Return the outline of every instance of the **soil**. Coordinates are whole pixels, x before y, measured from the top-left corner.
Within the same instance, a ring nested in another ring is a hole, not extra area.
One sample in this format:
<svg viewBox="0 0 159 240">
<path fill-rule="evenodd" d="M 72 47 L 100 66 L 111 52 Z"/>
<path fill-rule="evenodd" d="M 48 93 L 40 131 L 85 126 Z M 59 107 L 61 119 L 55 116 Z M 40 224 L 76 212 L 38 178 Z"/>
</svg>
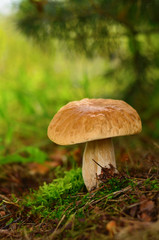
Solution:
<svg viewBox="0 0 159 240">
<path fill-rule="evenodd" d="M 66 159 L 75 158 L 77 166 L 81 166 L 82 150 L 78 146 L 73 149 L 54 149 L 53 153 L 49 155 L 49 161 L 44 164 L 34 163 L 16 163 L 1 165 L 0 170 L 0 239 L 25 239 L 29 240 L 34 239 L 73 239 L 78 240 L 101 239 L 121 239 L 130 240 L 134 239 L 139 240 L 159 240 L 159 191 L 142 186 L 145 179 L 155 180 L 159 180 L 158 174 L 159 168 L 159 159 L 158 157 L 159 149 L 156 145 L 152 148 L 137 149 L 128 151 L 120 146 L 117 154 L 118 162 L 118 167 L 121 175 L 119 175 L 120 178 L 129 173 L 129 178 L 136 178 L 139 183 L 132 193 L 129 189 L 123 188 L 121 192 L 114 193 L 114 198 L 105 203 L 100 200 L 92 203 L 86 216 L 76 219 L 73 217 L 66 221 L 64 220 L 65 214 L 60 220 L 56 219 L 49 219 L 30 214 L 28 208 L 20 204 L 22 200 L 30 193 L 30 189 L 37 190 L 39 186 L 43 185 L 43 182 L 49 183 L 56 178 L 55 169 L 59 165 L 64 167 L 68 171 L 71 167 L 70 160 L 66 163 Z M 97 177 L 105 184 L 106 175 L 109 179 L 114 177 L 114 170 L 110 165 L 110 170 L 101 168 L 101 174 Z M 130 194 L 136 198 L 136 201 L 127 205 Z M 78 194 L 86 194 L 82 192 Z M 110 208 L 112 213 L 110 215 Z"/>
</svg>

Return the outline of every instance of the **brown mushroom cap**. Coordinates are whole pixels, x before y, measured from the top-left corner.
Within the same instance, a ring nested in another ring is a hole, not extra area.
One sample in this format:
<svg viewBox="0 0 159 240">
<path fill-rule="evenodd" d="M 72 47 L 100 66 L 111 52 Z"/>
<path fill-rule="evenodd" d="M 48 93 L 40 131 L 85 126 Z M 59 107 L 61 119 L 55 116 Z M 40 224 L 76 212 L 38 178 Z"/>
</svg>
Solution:
<svg viewBox="0 0 159 240">
<path fill-rule="evenodd" d="M 140 132 L 142 128 L 141 120 L 138 114 L 135 109 L 125 102 L 120 100 L 106 99 L 86 99 L 88 98 L 78 101 L 74 101 L 69 103 L 61 108 L 55 115 L 51 121 L 48 128 L 48 137 L 54 142 L 61 145 L 68 145 L 101 139 L 109 138 L 119 136 L 130 135 L 135 134 Z"/>
</svg>

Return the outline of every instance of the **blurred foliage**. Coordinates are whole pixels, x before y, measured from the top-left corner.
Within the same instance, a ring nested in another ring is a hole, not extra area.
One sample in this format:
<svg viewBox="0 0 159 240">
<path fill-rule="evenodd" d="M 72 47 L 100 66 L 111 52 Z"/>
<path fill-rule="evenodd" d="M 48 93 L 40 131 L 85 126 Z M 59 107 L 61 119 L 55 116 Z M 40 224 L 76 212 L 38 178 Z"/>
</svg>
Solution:
<svg viewBox="0 0 159 240">
<path fill-rule="evenodd" d="M 39 149 L 39 148 L 29 146 L 24 148 L 19 152 L 18 152 L 5 156 L 0 156 L 0 164 L 6 164 L 15 162 L 20 163 L 27 163 L 31 162 L 44 163 L 47 158 L 47 154 Z"/>
<path fill-rule="evenodd" d="M 58 109 L 63 105 L 72 100 L 79 99 L 86 97 L 95 97 L 101 94 L 111 96 L 115 88 L 114 83 L 108 82 L 103 89 L 103 79 L 100 73 L 105 71 L 105 62 L 100 58 L 89 60 L 84 57 L 77 57 L 72 54 L 70 58 L 64 54 L 62 46 L 57 42 L 51 42 L 47 49 L 42 48 L 42 51 L 32 40 L 25 37 L 17 30 L 13 24 L 13 18 L 0 18 L 0 40 L 1 44 L 0 59 L 0 146 L 0 154 L 9 154 L 21 149 L 27 145 L 35 145 L 35 147 L 46 145 L 49 141 L 47 137 L 47 128 L 50 121 Z"/>
<path fill-rule="evenodd" d="M 139 0 L 135 2 L 129 1 L 74 1 L 21 0 L 17 7 L 16 15 L 5 18 L 0 17 L 0 40 L 1 44 L 0 59 L 0 153 L 1 155 L 11 154 L 18 150 L 23 150 L 23 147 L 28 145 L 43 146 L 48 141 L 47 136 L 47 127 L 52 117 L 61 106 L 72 100 L 77 100 L 85 97 L 96 98 L 100 97 L 107 98 L 116 98 L 125 100 L 137 109 L 142 119 L 144 128 L 143 132 L 154 138 L 158 138 L 159 134 L 159 46 L 158 42 L 159 38 L 158 25 L 159 17 L 157 12 L 159 1 L 147 1 Z"/>
<path fill-rule="evenodd" d="M 159 70 L 158 72 L 159 60 L 158 56 L 159 54 L 159 14 L 158 16 L 159 0 L 154 0 L 150 1 L 144 0 L 131 1 L 99 0 L 69 0 L 65 1 L 37 0 L 22 0 L 18 6 L 17 19 L 17 23 L 20 29 L 29 36 L 34 37 L 37 41 L 44 42 L 51 38 L 57 38 L 65 44 L 69 53 L 74 51 L 82 53 L 91 58 L 99 56 L 105 60 L 105 70 L 104 77 L 106 82 L 112 81 L 116 86 L 116 92 L 110 97 L 120 98 L 124 99 L 138 110 L 149 131 L 150 136 L 157 137 L 159 133 Z M 103 94 L 102 92 L 96 97 L 107 97 L 107 93 Z"/>
</svg>

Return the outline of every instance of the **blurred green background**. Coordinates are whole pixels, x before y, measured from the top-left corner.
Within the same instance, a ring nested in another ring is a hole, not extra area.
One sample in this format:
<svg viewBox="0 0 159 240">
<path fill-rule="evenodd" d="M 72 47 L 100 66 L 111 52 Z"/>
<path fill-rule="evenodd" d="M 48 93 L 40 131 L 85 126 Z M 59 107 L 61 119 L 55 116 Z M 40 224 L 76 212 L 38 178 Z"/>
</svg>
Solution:
<svg viewBox="0 0 159 240">
<path fill-rule="evenodd" d="M 143 124 L 142 136 L 157 141 L 159 137 L 159 17 L 158 13 L 159 1 L 147 1 L 141 0 L 135 1 L 76 1 L 21 0 L 15 4 L 9 15 L 0 15 L 0 127 L 0 144 L 1 162 L 5 161 L 3 156 L 10 156 L 10 154 L 17 153 L 26 147 L 28 153 L 37 154 L 42 161 L 45 157 L 38 148 L 49 143 L 47 136 L 47 127 L 51 119 L 60 107 L 70 101 L 77 100 L 87 97 L 92 98 L 106 98 L 123 99 L 134 107 L 141 117 Z M 17 156 L 12 155 L 11 161 L 18 161 Z M 34 148 L 27 148 L 32 145 Z"/>
</svg>

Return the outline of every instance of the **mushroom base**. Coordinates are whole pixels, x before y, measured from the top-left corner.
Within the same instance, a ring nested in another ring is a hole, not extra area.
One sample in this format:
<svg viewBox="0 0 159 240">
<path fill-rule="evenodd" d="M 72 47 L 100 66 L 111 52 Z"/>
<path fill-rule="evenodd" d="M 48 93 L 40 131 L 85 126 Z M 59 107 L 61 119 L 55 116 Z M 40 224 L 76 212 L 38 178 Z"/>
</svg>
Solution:
<svg viewBox="0 0 159 240">
<path fill-rule="evenodd" d="M 110 168 L 110 164 L 115 168 L 116 168 L 116 164 L 114 150 L 113 144 L 111 138 L 107 138 L 109 139 L 98 140 L 87 142 L 86 145 L 83 156 L 82 174 L 83 176 L 84 182 L 88 190 L 89 191 L 90 191 L 98 186 L 100 182 L 101 181 L 97 180 L 97 175 L 101 174 L 101 168 L 99 165 L 98 167 L 97 163 L 100 165 L 103 167 Z M 91 159 L 93 159 L 97 162 L 96 164 L 95 162 Z"/>
</svg>

